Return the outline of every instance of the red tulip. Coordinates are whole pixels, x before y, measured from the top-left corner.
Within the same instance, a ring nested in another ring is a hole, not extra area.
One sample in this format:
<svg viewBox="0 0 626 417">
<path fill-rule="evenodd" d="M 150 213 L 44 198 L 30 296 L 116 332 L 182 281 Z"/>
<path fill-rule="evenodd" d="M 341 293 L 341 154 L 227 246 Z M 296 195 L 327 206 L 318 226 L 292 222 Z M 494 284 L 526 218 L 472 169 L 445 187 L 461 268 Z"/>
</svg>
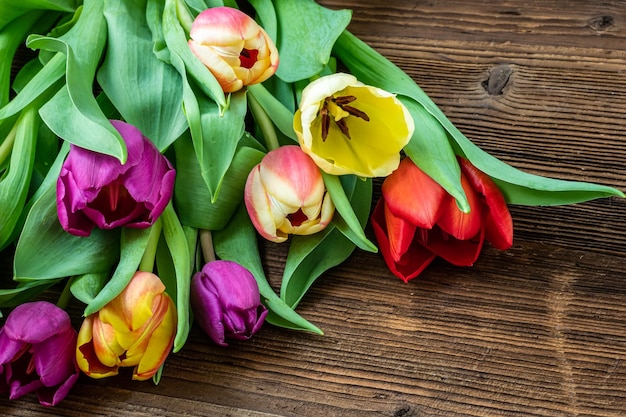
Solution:
<svg viewBox="0 0 626 417">
<path fill-rule="evenodd" d="M 504 250 L 512 246 L 513 232 L 512 220 L 503 195 L 491 178 L 476 168 L 467 159 L 459 158 L 461 169 L 461 182 L 470 206 L 470 213 L 464 213 L 457 207 L 455 199 L 413 163 L 408 157 L 400 163 L 399 168 L 386 178 L 382 186 L 382 196 L 372 215 L 373 228 L 382 254 L 391 272 L 406 282 L 418 275 L 438 256 L 457 266 L 471 266 L 477 260 L 485 239 L 498 249 Z"/>
</svg>

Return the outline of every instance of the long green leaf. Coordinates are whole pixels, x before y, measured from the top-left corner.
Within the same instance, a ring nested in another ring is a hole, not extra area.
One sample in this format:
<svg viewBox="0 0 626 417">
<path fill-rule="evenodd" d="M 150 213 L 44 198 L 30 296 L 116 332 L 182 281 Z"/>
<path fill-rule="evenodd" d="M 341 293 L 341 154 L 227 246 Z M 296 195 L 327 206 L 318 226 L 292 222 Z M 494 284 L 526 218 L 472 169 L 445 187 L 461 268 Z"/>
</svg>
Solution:
<svg viewBox="0 0 626 417">
<path fill-rule="evenodd" d="M 163 234 L 170 252 L 175 272 L 176 280 L 176 298 L 177 314 L 178 318 L 177 323 L 177 330 L 174 342 L 174 352 L 178 352 L 184 345 L 188 337 L 190 326 L 189 312 L 191 308 L 189 304 L 192 262 L 186 236 L 171 203 L 166 208 L 161 216 L 163 227 Z"/>
<path fill-rule="evenodd" d="M 10 243 L 14 235 L 14 230 L 19 221 L 28 193 L 34 163 L 38 129 L 40 121 L 34 108 L 29 108 L 20 115 L 16 124 L 14 143 L 8 172 L 0 180 L 0 250 Z"/>
<path fill-rule="evenodd" d="M 29 47 L 64 53 L 66 57 L 66 86 L 41 108 L 40 115 L 49 128 L 60 137 L 81 147 L 116 157 L 124 164 L 127 156 L 125 143 L 120 135 L 108 120 L 100 108 L 93 94 L 93 86 L 96 70 L 106 42 L 106 23 L 103 13 L 103 2 L 99 0 L 86 0 L 77 22 L 69 31 L 59 38 L 31 35 L 26 43 Z"/>
<path fill-rule="evenodd" d="M 71 12 L 75 10 L 77 5 L 77 0 L 72 0 L 0 0 L 0 29 L 2 29 L 13 20 L 32 10 L 52 10 L 66 12 Z"/>
<path fill-rule="evenodd" d="M 321 72 L 330 60 L 330 54 L 334 43 L 349 24 L 352 14 L 350 10 L 330 10 L 319 5 L 312 0 L 302 0 L 298 1 L 286 0 L 274 0 L 274 6 L 277 14 L 278 24 L 278 40 L 277 45 L 281 61 L 276 73 L 277 76 L 287 82 L 293 82 L 310 78 Z"/>
<path fill-rule="evenodd" d="M 298 141 L 296 134 L 293 127 L 293 120 L 294 114 L 288 109 L 261 84 L 256 84 L 248 86 L 249 94 L 253 95 L 254 97 L 264 110 L 282 134 L 296 142 Z"/>
<path fill-rule="evenodd" d="M 263 303 L 267 306 L 269 312 L 266 319 L 268 323 L 287 328 L 299 330 L 307 330 L 318 334 L 322 334 L 321 330 L 302 317 L 289 306 L 274 292 L 266 278 L 257 246 L 257 237 L 256 232 L 247 214 L 245 207 L 242 203 L 226 228 L 213 232 L 213 240 L 217 256 L 222 259 L 236 262 L 248 269 L 254 276 L 257 282 Z"/>
<path fill-rule="evenodd" d="M 119 262 L 110 280 L 85 308 L 84 315 L 87 316 L 98 311 L 124 290 L 137 270 L 146 248 L 150 235 L 150 228 L 140 229 L 122 228 L 121 234 L 120 255 Z"/>
<path fill-rule="evenodd" d="M 0 307 L 11 307 L 19 305 L 29 301 L 62 280 L 62 278 L 56 279 L 40 280 L 28 282 L 20 282 L 16 287 L 9 289 L 0 289 Z"/>
<path fill-rule="evenodd" d="M 90 304 L 93 300 L 102 289 L 111 276 L 108 270 L 107 272 L 91 273 L 80 275 L 73 278 L 70 287 L 71 294 L 85 304 Z"/>
<path fill-rule="evenodd" d="M 322 174 L 326 188 L 331 197 L 336 209 L 346 226 L 350 229 L 351 233 L 346 233 L 346 237 L 353 239 L 353 242 L 362 249 L 374 253 L 378 251 L 377 247 L 366 237 L 360 221 L 355 212 L 355 208 L 352 205 L 341 183 L 339 177 L 322 172 Z M 359 201 L 359 205 L 366 205 L 368 211 L 371 204 L 371 198 L 370 201 Z"/>
<path fill-rule="evenodd" d="M 106 18 L 108 30 L 108 40 L 105 58 L 97 74 L 97 80 L 105 93 L 120 113 L 125 121 L 135 126 L 162 151 L 174 142 L 188 126 L 182 106 L 182 97 L 183 93 L 181 77 L 173 67 L 158 59 L 152 51 L 152 34 L 146 21 L 145 2 L 123 2 L 110 0 L 105 2 L 104 14 Z"/>
</svg>

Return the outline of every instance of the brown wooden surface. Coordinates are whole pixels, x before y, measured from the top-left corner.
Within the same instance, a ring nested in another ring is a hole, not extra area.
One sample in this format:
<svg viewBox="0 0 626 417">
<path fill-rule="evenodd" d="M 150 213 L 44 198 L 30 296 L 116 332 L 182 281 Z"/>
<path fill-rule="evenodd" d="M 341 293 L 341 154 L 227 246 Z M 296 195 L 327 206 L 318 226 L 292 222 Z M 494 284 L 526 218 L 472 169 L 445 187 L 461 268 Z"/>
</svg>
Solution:
<svg viewBox="0 0 626 417">
<path fill-rule="evenodd" d="M 516 234 L 513 248 L 503 253 L 487 247 L 474 268 L 456 268 L 438 261 L 408 285 L 389 275 L 380 256 L 357 251 L 348 261 L 319 280 L 299 308 L 300 313 L 326 331 L 322 337 L 265 326 L 254 340 L 219 349 L 194 327 L 186 347 L 168 359 L 160 386 L 130 381 L 128 373 L 102 382 L 82 377 L 66 400 L 51 411 L 38 405 L 34 396 L 17 401 L 0 400 L 0 415 L 33 416 L 131 415 L 136 416 L 338 416 L 342 417 L 497 416 L 626 416 L 626 200 L 608 199 L 570 206 L 545 208 L 512 207 Z M 491 154 L 530 172 L 562 178 L 592 181 L 626 189 L 626 3 L 617 0 L 485 1 L 472 0 L 392 1 L 323 0 L 324 6 L 354 9 L 351 30 L 409 73 L 465 134 Z M 276 284 L 284 259 L 284 247 L 268 245 L 264 254 L 268 273 Z M 11 269 L 5 255 L 1 262 L 3 279 Z"/>
</svg>

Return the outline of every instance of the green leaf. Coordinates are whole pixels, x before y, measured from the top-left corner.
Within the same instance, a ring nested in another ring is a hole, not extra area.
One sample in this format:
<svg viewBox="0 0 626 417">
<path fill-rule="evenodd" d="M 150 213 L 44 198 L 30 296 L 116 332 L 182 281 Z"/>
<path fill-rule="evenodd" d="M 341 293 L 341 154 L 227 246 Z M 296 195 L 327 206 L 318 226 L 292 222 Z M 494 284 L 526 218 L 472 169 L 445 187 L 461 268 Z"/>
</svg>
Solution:
<svg viewBox="0 0 626 417">
<path fill-rule="evenodd" d="M 21 114 L 15 126 L 13 149 L 11 155 L 11 160 L 7 171 L 0 179 L 0 226 L 0 250 L 12 241 L 14 235 L 14 229 L 18 223 L 27 198 L 34 162 L 38 127 L 40 122 L 35 108 L 30 108 Z M 8 144 L 11 139 L 7 138 L 0 148 Z"/>
<path fill-rule="evenodd" d="M 405 146 L 404 151 L 416 165 L 445 189 L 451 195 L 455 198 L 460 209 L 465 212 L 469 211 L 470 207 L 460 181 L 461 173 L 454 151 L 449 142 L 448 135 L 439 122 L 423 109 L 421 105 L 412 99 L 400 96 L 400 100 L 407 108 L 412 116 L 416 127 L 409 143 Z"/>
<path fill-rule="evenodd" d="M 276 294 L 268 282 L 264 272 L 257 245 L 257 237 L 256 232 L 247 214 L 245 207 L 242 203 L 226 228 L 213 232 L 213 240 L 217 256 L 222 259 L 236 262 L 248 269 L 254 276 L 257 282 L 263 303 L 265 304 L 269 311 L 266 321 L 277 326 L 298 330 L 306 330 L 322 335 L 322 331 L 299 315 Z"/>
<path fill-rule="evenodd" d="M 91 273 L 108 271 L 118 258 L 119 232 L 94 229 L 89 237 L 77 237 L 66 232 L 59 223 L 56 210 L 56 183 L 52 182 L 42 193 L 40 197 L 36 200 L 28 214 L 25 224 L 17 244 L 14 260 L 14 274 L 17 280 L 30 280 L 60 278 Z"/>
<path fill-rule="evenodd" d="M 199 164 L 195 156 L 192 143 L 188 136 L 183 136 L 174 143 L 177 171 L 174 199 L 180 219 L 183 224 L 199 229 L 216 230 L 224 228 L 243 199 L 243 192 L 248 175 L 252 168 L 261 161 L 265 153 L 259 150 L 246 146 L 240 146 L 235 153 L 233 160 L 225 175 L 218 198 L 215 202 L 211 202 L 211 195 L 201 174 Z"/>
<path fill-rule="evenodd" d="M 4 29 L 0 31 L 0 107 L 3 107 L 9 101 L 10 81 L 13 58 L 18 47 L 23 41 L 34 23 L 40 16 L 42 12 L 28 12 L 9 23 Z"/>
<path fill-rule="evenodd" d="M 49 101 L 40 110 L 41 117 L 51 130 L 60 137 L 81 147 L 116 157 L 124 164 L 127 156 L 125 143 L 120 135 L 108 120 L 100 108 L 93 94 L 93 88 L 95 73 L 106 42 L 106 22 L 103 15 L 103 2 L 99 0 L 86 0 L 83 10 L 74 26 L 60 38 L 56 38 L 31 35 L 26 43 L 29 47 L 64 53 L 66 57 L 66 85 Z"/>
<path fill-rule="evenodd" d="M 158 59 L 152 51 L 152 34 L 146 21 L 145 2 L 130 2 L 106 1 L 104 11 L 108 29 L 108 40 L 105 58 L 97 75 L 97 80 L 105 93 L 119 111 L 125 121 L 135 126 L 159 148 L 162 152 L 179 137 L 188 126 L 182 107 L 182 84 L 181 77 L 173 67 Z"/>
<path fill-rule="evenodd" d="M 293 236 L 290 246 L 281 284 L 281 298 L 292 308 L 296 307 L 313 283 L 325 272 L 329 269 L 344 262 L 352 253 L 356 245 L 348 239 L 350 229 L 346 230 L 340 230 L 338 225 L 344 222 L 340 219 L 333 220 L 333 224 L 321 232 L 308 236 Z M 365 227 L 369 216 L 372 192 L 372 179 L 360 180 L 353 176 L 345 176 L 341 179 L 350 183 L 345 187 L 350 190 L 351 200 L 361 227 Z"/>
<path fill-rule="evenodd" d="M 501 161 L 482 150 L 467 139 L 462 140 L 455 137 L 462 153 L 479 169 L 491 177 L 498 186 L 503 194 L 507 203 L 513 204 L 541 206 L 571 204 L 601 198 L 613 196 L 624 197 L 622 192 L 612 187 L 585 182 L 570 181 L 548 178 L 523 172 Z"/>
<path fill-rule="evenodd" d="M 167 46 L 168 46 L 173 64 L 181 75 L 186 78 L 187 72 L 197 81 L 198 85 L 207 96 L 211 98 L 223 109 L 226 105 L 226 100 L 223 91 L 221 87 L 213 75 L 191 51 L 188 46 L 186 34 L 179 21 L 176 14 L 176 0 L 166 0 L 163 15 L 163 32 Z M 175 64 L 174 59 L 185 65 Z"/>
<path fill-rule="evenodd" d="M 177 307 L 177 330 L 174 342 L 174 352 L 178 352 L 184 345 L 188 336 L 190 325 L 189 313 L 190 309 L 189 301 L 191 277 L 193 266 L 186 235 L 170 202 L 160 217 L 162 221 L 163 229 L 163 234 L 170 252 L 175 272 L 176 280 L 176 288 L 175 303 Z"/>
<path fill-rule="evenodd" d="M 0 29 L 2 29 L 14 19 L 32 10 L 53 10 L 65 12 L 71 12 L 75 10 L 77 5 L 77 0 L 72 0 L 0 0 Z"/>
<path fill-rule="evenodd" d="M 62 277 L 57 279 L 40 280 L 27 282 L 20 282 L 15 288 L 9 289 L 0 289 L 0 307 L 13 307 L 29 301 L 45 291 L 62 280 Z"/>
<path fill-rule="evenodd" d="M 194 148 L 200 167 L 200 171 L 210 193 L 212 202 L 216 201 L 226 172 L 230 166 L 236 150 L 238 142 L 245 130 L 244 120 L 247 109 L 245 92 L 240 92 L 230 95 L 230 106 L 224 111 L 212 101 L 202 96 L 197 96 L 200 111 L 201 137 L 195 131 L 191 131 Z"/>
<path fill-rule="evenodd" d="M 276 43 L 278 30 L 278 23 L 275 9 L 272 0 L 249 0 L 249 2 L 253 7 L 257 14 L 256 19 L 260 26 L 262 26 L 270 38 Z"/>
<path fill-rule="evenodd" d="M 286 82 L 293 82 L 304 79 L 310 78 L 321 72 L 330 60 L 330 54 L 334 43 L 351 21 L 352 12 L 348 10 L 331 10 L 323 7 L 311 0 L 294 1 L 290 0 L 274 0 L 278 21 L 278 40 L 277 45 L 281 62 L 275 74 Z"/>
<path fill-rule="evenodd" d="M 91 273 L 80 275 L 73 278 L 70 286 L 70 290 L 73 296 L 85 304 L 90 304 L 104 286 L 109 279 L 110 275 L 109 271 L 105 272 Z"/>
<path fill-rule="evenodd" d="M 110 280 L 85 308 L 84 315 L 87 316 L 98 311 L 124 290 L 134 275 L 137 271 L 150 237 L 151 228 L 140 229 L 122 228 L 121 234 L 120 255 L 119 262 Z"/>
<path fill-rule="evenodd" d="M 355 212 L 338 176 L 332 175 L 322 172 L 322 174 L 327 191 L 330 195 L 337 212 L 351 233 L 346 233 L 346 236 L 352 239 L 357 246 L 364 250 L 376 253 L 378 249 L 365 235 L 360 221 Z M 359 201 L 359 205 L 365 205 L 369 211 L 371 203 L 371 199 L 368 201 Z"/>
<path fill-rule="evenodd" d="M 298 141 L 296 134 L 293 127 L 293 121 L 294 113 L 288 109 L 261 84 L 256 84 L 248 86 L 248 93 L 254 97 L 274 123 L 279 130 L 286 136 L 296 142 Z"/>
<path fill-rule="evenodd" d="M 334 50 L 338 57 L 359 80 L 391 92 L 412 98 L 437 120 L 448 133 L 450 144 L 457 153 L 465 156 L 480 170 L 493 178 L 501 189 L 508 203 L 528 205 L 548 205 L 567 204 L 611 196 L 625 197 L 622 192 L 612 187 L 582 182 L 558 180 L 525 173 L 503 162 L 483 151 L 469 140 L 445 115 L 418 85 L 405 73 L 399 68 L 348 31 L 344 31 L 337 41 Z M 456 201 L 463 208 L 462 202 Z"/>
</svg>

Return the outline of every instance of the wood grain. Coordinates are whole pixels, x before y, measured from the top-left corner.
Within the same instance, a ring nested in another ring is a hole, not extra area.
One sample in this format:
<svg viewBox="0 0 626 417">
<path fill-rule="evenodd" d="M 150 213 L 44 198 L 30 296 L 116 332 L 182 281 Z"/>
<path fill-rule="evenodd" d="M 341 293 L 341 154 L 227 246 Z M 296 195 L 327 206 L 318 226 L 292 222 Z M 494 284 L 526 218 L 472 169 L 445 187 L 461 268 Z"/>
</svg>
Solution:
<svg viewBox="0 0 626 417">
<path fill-rule="evenodd" d="M 503 253 L 487 247 L 473 268 L 456 268 L 438 260 L 419 278 L 406 285 L 390 275 L 379 255 L 357 251 L 346 263 L 328 272 L 315 285 L 299 307 L 299 312 L 326 332 L 323 337 L 266 326 L 252 341 L 217 348 L 195 327 L 185 348 L 168 359 L 160 385 L 132 382 L 128 373 L 100 382 L 83 377 L 65 401 L 51 411 L 40 406 L 32 396 L 17 402 L 0 399 L 0 414 L 15 416 L 114 416 L 302 416 L 306 417 L 539 416 L 621 416 L 626 414 L 626 201 L 612 198 L 562 207 L 511 207 L 516 233 L 514 247 Z M 496 157 L 529 172 L 566 179 L 592 181 L 625 189 L 626 129 L 626 8 L 623 1 L 508 1 L 448 0 L 379 2 L 375 1 L 326 0 L 319 2 L 332 8 L 351 8 L 354 12 L 350 30 L 409 73 L 468 137 Z M 264 262 L 273 284 L 278 285 L 286 253 L 283 245 L 264 245 Z M 10 276 L 9 256 L 1 254 L 2 278 Z M 504 71 L 499 81 L 488 81 Z"/>
</svg>

